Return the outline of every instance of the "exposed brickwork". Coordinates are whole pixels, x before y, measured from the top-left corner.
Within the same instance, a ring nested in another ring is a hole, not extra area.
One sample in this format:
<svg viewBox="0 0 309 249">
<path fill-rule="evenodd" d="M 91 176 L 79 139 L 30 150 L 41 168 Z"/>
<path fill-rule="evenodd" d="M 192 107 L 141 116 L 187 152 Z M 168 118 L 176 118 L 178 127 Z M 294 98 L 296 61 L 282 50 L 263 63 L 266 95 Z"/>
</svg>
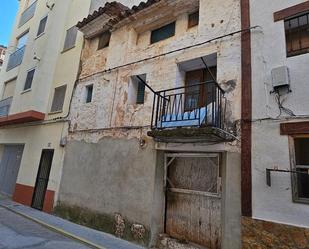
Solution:
<svg viewBox="0 0 309 249">
<path fill-rule="evenodd" d="M 309 249 L 309 229 L 291 226 L 269 222 L 256 220 L 249 218 L 242 218 L 242 235 L 243 249 Z"/>
</svg>

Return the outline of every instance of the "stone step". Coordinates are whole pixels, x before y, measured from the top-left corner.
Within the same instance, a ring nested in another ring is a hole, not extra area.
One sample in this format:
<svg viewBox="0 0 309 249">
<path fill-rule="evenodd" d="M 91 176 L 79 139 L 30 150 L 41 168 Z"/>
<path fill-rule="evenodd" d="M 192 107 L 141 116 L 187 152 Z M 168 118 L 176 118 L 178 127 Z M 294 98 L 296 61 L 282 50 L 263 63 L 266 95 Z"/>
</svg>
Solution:
<svg viewBox="0 0 309 249">
<path fill-rule="evenodd" d="M 180 241 L 176 239 L 170 237 L 166 234 L 161 234 L 158 239 L 157 248 L 154 249 L 209 249 L 198 245 L 184 241 Z"/>
</svg>

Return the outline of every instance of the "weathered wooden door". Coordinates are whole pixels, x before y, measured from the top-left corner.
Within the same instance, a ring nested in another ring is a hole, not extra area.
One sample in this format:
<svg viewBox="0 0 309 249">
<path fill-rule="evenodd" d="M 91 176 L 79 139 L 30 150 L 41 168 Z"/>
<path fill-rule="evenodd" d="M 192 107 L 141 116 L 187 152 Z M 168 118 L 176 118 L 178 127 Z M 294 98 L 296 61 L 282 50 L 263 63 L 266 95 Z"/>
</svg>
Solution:
<svg viewBox="0 0 309 249">
<path fill-rule="evenodd" d="M 39 168 L 37 175 L 37 177 L 34 191 L 33 195 L 32 204 L 31 206 L 36 209 L 42 210 L 43 208 L 45 197 L 46 192 L 48 185 L 50 172 L 54 153 L 54 150 L 50 149 L 44 149 L 42 151 Z"/>
<path fill-rule="evenodd" d="M 0 192 L 6 195 L 11 196 L 13 195 L 19 170 L 23 152 L 24 146 L 22 145 L 5 145 L 0 165 Z"/>
<path fill-rule="evenodd" d="M 166 233 L 175 238 L 181 240 L 195 243 L 210 249 L 221 249 L 221 178 L 219 156 L 218 154 L 167 154 L 165 157 L 166 179 L 166 214 L 165 227 Z"/>
</svg>

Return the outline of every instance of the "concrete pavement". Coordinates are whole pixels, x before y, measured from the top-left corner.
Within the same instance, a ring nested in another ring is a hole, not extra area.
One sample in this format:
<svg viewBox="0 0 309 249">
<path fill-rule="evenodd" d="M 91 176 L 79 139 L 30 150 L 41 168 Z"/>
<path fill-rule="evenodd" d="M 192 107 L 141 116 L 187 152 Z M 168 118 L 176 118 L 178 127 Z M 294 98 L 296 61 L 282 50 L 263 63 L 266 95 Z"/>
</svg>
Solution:
<svg viewBox="0 0 309 249">
<path fill-rule="evenodd" d="M 28 220 L 42 228 L 52 231 L 62 237 L 66 237 L 70 238 L 63 242 L 69 243 L 73 238 L 78 243 L 76 247 L 69 247 L 71 244 L 62 244 L 65 246 L 58 246 L 52 247 L 57 241 L 52 241 L 47 245 L 45 245 L 50 247 L 34 247 L 32 245 L 21 248 L 30 248 L 51 249 L 55 248 L 72 249 L 86 248 L 113 249 L 145 249 L 145 248 L 115 237 L 111 235 L 73 223 L 55 216 L 47 214 L 29 207 L 19 204 L 7 199 L 0 198 L 0 205 L 1 209 L 6 208 L 8 212 L 14 212 L 14 216 L 22 215 L 24 219 Z M 5 223 L 0 222 L 4 226 L 3 230 L 3 234 L 7 233 L 13 241 L 14 236 L 18 235 L 25 236 L 19 228 L 15 228 L 16 225 L 9 225 L 10 222 L 6 222 L 5 216 L 4 214 L 3 221 Z M 21 247 L 1 247 L 2 235 L 0 229 L 0 249 L 18 249 Z M 39 239 L 41 234 L 37 231 L 39 236 L 35 236 L 36 232 L 33 235 L 29 234 L 30 237 L 34 236 L 35 239 Z M 33 240 L 37 243 L 43 242 L 42 240 Z M 5 240 L 7 244 L 9 240 Z M 10 231 L 7 229 L 12 228 Z M 24 241 L 23 237 L 20 238 Z M 44 237 L 42 237 L 43 241 Z M 84 247 L 77 247 L 82 246 Z"/>
<path fill-rule="evenodd" d="M 14 213 L 4 208 L 0 207 L 0 249 L 24 249 L 28 248 L 35 249 L 89 249 L 89 247 L 76 241 L 52 231 L 36 223 Z"/>
</svg>

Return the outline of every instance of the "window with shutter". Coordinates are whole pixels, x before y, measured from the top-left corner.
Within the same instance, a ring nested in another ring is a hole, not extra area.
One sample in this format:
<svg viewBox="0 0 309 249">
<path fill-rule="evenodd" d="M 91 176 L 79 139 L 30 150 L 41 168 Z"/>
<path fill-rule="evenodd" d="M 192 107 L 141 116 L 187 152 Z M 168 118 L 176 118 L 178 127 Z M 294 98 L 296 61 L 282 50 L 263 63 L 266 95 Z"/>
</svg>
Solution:
<svg viewBox="0 0 309 249">
<path fill-rule="evenodd" d="M 65 98 L 66 91 L 67 85 L 65 85 L 55 88 L 54 95 L 52 103 L 51 112 L 57 112 L 62 111 Z"/>
<path fill-rule="evenodd" d="M 151 44 L 155 43 L 160 41 L 171 37 L 175 35 L 175 30 L 176 24 L 177 23 L 173 22 L 169 24 L 168 24 L 157 29 L 152 31 L 151 34 Z"/>
<path fill-rule="evenodd" d="M 307 53 L 309 52 L 309 13 L 302 15 L 285 20 L 285 25 L 286 43 L 287 55 L 288 57 L 302 54 Z"/>
<path fill-rule="evenodd" d="M 137 104 L 144 104 L 145 90 L 145 86 L 142 82 L 138 82 L 137 94 L 136 103 Z"/>
<path fill-rule="evenodd" d="M 30 89 L 32 85 L 33 77 L 34 77 L 35 69 L 31 69 L 33 70 L 28 71 L 25 84 L 24 86 L 24 90 Z"/>
<path fill-rule="evenodd" d="M 77 34 L 78 28 L 75 26 L 67 30 L 66 34 L 66 38 L 65 39 L 63 51 L 69 50 L 70 49 L 74 47 L 75 45 Z"/>
<path fill-rule="evenodd" d="M 48 16 L 47 18 L 47 16 L 45 17 L 42 19 L 41 19 L 38 30 L 37 35 L 38 36 L 42 34 L 43 33 L 44 33 L 47 21 Z"/>
<path fill-rule="evenodd" d="M 307 203 L 309 204 L 309 138 L 307 137 L 299 137 L 294 139 L 294 153 L 295 160 L 291 160 L 294 161 L 293 170 L 297 172 L 298 173 L 293 174 L 292 180 L 293 188 L 293 197 L 294 201 L 298 202 Z"/>
<path fill-rule="evenodd" d="M 105 31 L 107 32 L 102 33 L 100 37 L 99 36 L 98 50 L 102 49 L 109 46 L 109 42 L 110 42 L 111 35 L 110 31 Z"/>
<path fill-rule="evenodd" d="M 190 28 L 198 25 L 199 23 L 199 11 L 196 11 L 196 12 L 189 14 L 188 19 L 188 28 Z"/>
</svg>

